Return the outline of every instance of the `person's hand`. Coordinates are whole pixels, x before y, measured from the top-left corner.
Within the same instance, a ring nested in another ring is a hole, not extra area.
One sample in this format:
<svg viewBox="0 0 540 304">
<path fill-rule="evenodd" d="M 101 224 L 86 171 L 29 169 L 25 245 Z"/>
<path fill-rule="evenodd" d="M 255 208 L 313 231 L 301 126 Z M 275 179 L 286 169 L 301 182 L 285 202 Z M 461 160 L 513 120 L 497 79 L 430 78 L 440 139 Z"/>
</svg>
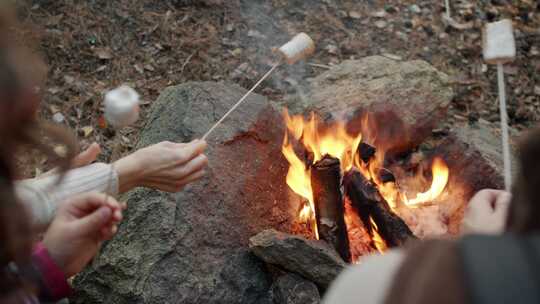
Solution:
<svg viewBox="0 0 540 304">
<path fill-rule="evenodd" d="M 115 165 L 119 178 L 119 189 L 121 193 L 125 192 L 135 187 L 142 186 L 173 193 L 180 191 L 183 187 L 192 182 L 201 178 L 204 174 L 204 170 L 208 162 L 207 157 L 203 154 L 207 146 L 206 142 L 201 140 L 196 140 L 189 143 L 182 143 L 162 142 L 139 150 L 117 161 Z"/>
<path fill-rule="evenodd" d="M 505 191 L 487 189 L 479 192 L 471 199 L 466 210 L 461 229 L 462 234 L 476 233 L 487 234 L 497 234 L 502 233 L 505 227 L 508 209 L 510 204 L 511 194 Z"/>
<path fill-rule="evenodd" d="M 89 147 L 74 158 L 71 163 L 71 168 L 78 168 L 89 165 L 89 164 L 93 163 L 101 152 L 101 148 L 99 144 L 94 142 Z"/>
<path fill-rule="evenodd" d="M 126 206 L 119 203 L 113 198 L 99 193 L 88 193 L 70 199 L 69 203 L 61 204 L 56 216 L 51 225 L 45 234 L 43 242 L 44 245 L 53 259 L 63 271 L 67 277 L 71 277 L 81 271 L 86 265 L 95 255 L 99 249 L 102 242 L 111 238 L 117 232 L 117 224 L 122 218 L 122 211 Z"/>
</svg>

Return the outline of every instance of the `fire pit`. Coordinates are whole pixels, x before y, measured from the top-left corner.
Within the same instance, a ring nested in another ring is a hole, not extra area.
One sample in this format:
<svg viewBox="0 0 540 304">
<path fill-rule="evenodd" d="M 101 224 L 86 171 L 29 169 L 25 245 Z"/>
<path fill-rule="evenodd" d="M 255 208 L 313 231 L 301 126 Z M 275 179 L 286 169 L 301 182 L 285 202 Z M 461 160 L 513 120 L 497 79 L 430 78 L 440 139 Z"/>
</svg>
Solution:
<svg viewBox="0 0 540 304">
<path fill-rule="evenodd" d="M 139 188 L 128 195 L 128 209 L 117 236 L 105 245 L 90 267 L 76 278 L 73 303 L 305 303 L 317 303 L 319 296 L 346 265 L 361 260 L 364 254 L 381 252 L 414 238 L 457 234 L 465 202 L 478 189 L 502 185 L 498 168 L 502 168 L 491 148 L 489 136 L 482 125 L 448 127 L 432 132 L 444 118 L 452 96 L 446 77 L 424 62 L 400 62 L 377 56 L 344 63 L 315 78 L 307 100 L 286 102 L 296 115 L 283 115 L 281 107 L 259 95 L 253 95 L 217 129 L 210 138 L 207 154 L 210 161 L 207 177 L 174 195 Z M 193 82 L 166 89 L 155 103 L 137 148 L 165 140 L 186 141 L 205 133 L 246 91 L 230 83 Z M 496 136 L 492 147 L 500 147 Z"/>
<path fill-rule="evenodd" d="M 286 110 L 283 117 L 288 128 L 284 136 L 283 153 L 290 165 L 286 180 L 289 187 L 306 201 L 298 212 L 299 221 L 310 229 L 315 238 L 324 240 L 331 244 L 346 262 L 355 262 L 363 255 L 376 251 L 383 252 L 388 248 L 402 246 L 408 239 L 416 237 L 409 227 L 426 227 L 426 221 L 439 223 L 438 228 L 431 231 L 423 229 L 421 237 L 439 236 L 447 231 L 445 222 L 438 214 L 432 213 L 435 218 L 419 217 L 425 207 L 430 208 L 436 205 L 448 182 L 449 170 L 442 157 L 423 160 L 427 163 L 432 163 L 430 172 L 421 171 L 428 166 L 421 166 L 407 170 L 402 168 L 411 166 L 404 161 L 388 161 L 384 145 L 376 148 L 369 143 L 384 142 L 384 139 L 376 138 L 377 130 L 370 129 L 370 114 L 360 118 L 361 131 L 351 135 L 347 127 L 355 122 L 342 122 L 322 123 L 313 112 L 308 120 L 300 115 L 290 116 Z M 399 168 L 400 175 L 398 179 L 389 167 Z M 424 176 L 431 176 L 432 184 L 426 185 Z M 461 200 L 455 204 L 464 204 Z"/>
</svg>

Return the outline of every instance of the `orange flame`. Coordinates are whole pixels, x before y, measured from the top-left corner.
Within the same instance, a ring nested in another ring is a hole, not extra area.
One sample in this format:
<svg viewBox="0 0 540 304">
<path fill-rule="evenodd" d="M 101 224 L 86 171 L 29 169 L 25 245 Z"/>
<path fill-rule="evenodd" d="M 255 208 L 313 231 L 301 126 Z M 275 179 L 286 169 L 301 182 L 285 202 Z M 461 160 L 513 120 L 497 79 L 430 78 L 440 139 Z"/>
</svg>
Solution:
<svg viewBox="0 0 540 304">
<path fill-rule="evenodd" d="M 343 121 L 321 124 L 313 112 L 308 120 L 301 115 L 290 115 L 285 108 L 283 115 L 287 128 L 283 141 L 282 152 L 290 165 L 286 179 L 287 185 L 297 194 L 308 201 L 299 212 L 298 217 L 301 222 L 310 224 L 314 228 L 316 237 L 318 238 L 313 194 L 311 184 L 310 169 L 302 157 L 297 156 L 290 138 L 301 143 L 307 151 L 312 154 L 314 163 L 322 159 L 325 155 L 329 155 L 340 160 L 342 172 L 346 172 L 355 167 L 367 178 L 373 181 L 377 186 L 380 193 L 388 202 L 391 207 L 395 209 L 402 201 L 407 206 L 415 207 L 425 203 L 434 201 L 444 190 L 448 181 L 449 171 L 447 166 L 441 158 L 435 158 L 432 167 L 433 179 L 431 187 L 428 191 L 418 194 L 414 199 L 408 200 L 405 194 L 400 192 L 397 182 L 382 182 L 379 171 L 384 166 L 385 152 L 385 147 L 378 147 L 374 159 L 370 160 L 368 164 L 363 163 L 357 150 L 362 140 L 362 134 L 350 135 L 347 131 L 346 125 Z M 362 128 L 373 142 L 376 138 L 378 130 L 371 128 L 373 121 L 367 116 L 362 119 Z M 372 239 L 379 252 L 385 251 L 387 247 L 385 242 L 378 233 L 378 229 L 374 229 Z M 371 219 L 373 226 L 376 227 L 375 222 Z"/>
<path fill-rule="evenodd" d="M 373 242 L 376 248 L 380 253 L 384 253 L 388 248 L 386 243 L 382 238 L 378 232 L 378 227 L 373 219 L 373 218 L 370 217 L 370 221 L 374 229 L 372 229 L 373 236 L 372 237 Z"/>
<path fill-rule="evenodd" d="M 429 190 L 425 192 L 417 194 L 416 198 L 406 201 L 407 206 L 413 207 L 418 205 L 427 203 L 432 202 L 443 192 L 448 182 L 449 176 L 449 169 L 445 162 L 441 158 L 437 157 L 433 160 L 432 169 L 432 184 Z"/>
</svg>

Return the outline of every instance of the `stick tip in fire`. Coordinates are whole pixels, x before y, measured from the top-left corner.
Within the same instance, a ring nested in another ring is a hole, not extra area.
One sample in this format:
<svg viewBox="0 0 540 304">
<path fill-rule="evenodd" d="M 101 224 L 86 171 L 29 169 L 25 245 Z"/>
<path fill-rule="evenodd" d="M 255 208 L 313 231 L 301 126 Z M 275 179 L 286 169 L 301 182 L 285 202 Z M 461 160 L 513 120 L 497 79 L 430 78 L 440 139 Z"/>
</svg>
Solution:
<svg viewBox="0 0 540 304">
<path fill-rule="evenodd" d="M 132 124 L 139 118 L 139 94 L 129 86 L 124 85 L 106 93 L 104 102 L 105 106 L 105 117 L 108 123 L 117 128 L 121 128 Z"/>
<path fill-rule="evenodd" d="M 294 64 L 300 60 L 304 59 L 311 55 L 315 52 L 315 44 L 311 37 L 305 33 L 299 33 L 288 42 L 275 51 L 290 65 Z"/>
<path fill-rule="evenodd" d="M 515 59 L 516 55 L 516 47 L 514 38 L 512 20 L 507 19 L 496 22 L 489 23 L 484 27 L 483 44 L 483 52 L 484 60 L 488 63 L 493 64 L 509 62 Z"/>
</svg>

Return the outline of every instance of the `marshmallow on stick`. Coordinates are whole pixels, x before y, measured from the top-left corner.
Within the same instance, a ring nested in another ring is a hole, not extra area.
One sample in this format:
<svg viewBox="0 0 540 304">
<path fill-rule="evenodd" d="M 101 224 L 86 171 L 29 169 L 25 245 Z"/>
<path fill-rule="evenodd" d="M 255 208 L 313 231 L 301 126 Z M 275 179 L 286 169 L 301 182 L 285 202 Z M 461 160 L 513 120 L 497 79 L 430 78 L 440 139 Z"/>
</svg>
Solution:
<svg viewBox="0 0 540 304">
<path fill-rule="evenodd" d="M 283 57 L 288 64 L 291 65 L 309 56 L 314 53 L 315 49 L 315 45 L 312 39 L 305 33 L 300 33 L 280 48 L 275 51 Z"/>
<path fill-rule="evenodd" d="M 513 31 L 512 20 L 502 20 L 497 22 L 487 24 L 483 33 L 483 52 L 484 60 L 488 63 L 497 65 L 498 78 L 499 100 L 502 138 L 505 181 L 505 189 L 510 192 L 512 183 L 511 163 L 507 111 L 505 86 L 503 64 L 514 60 L 516 55 L 516 49 Z"/>
<path fill-rule="evenodd" d="M 314 53 L 315 49 L 315 45 L 312 39 L 306 33 L 300 33 L 287 43 L 275 51 L 281 55 L 282 59 L 291 65 L 305 58 Z M 269 71 L 234 105 L 217 123 L 212 126 L 202 138 L 204 140 L 233 112 L 237 109 L 256 88 L 281 64 L 281 60 L 273 65 Z"/>
<path fill-rule="evenodd" d="M 483 53 L 485 61 L 490 64 L 506 63 L 514 60 L 516 55 L 516 48 L 513 31 L 512 21 L 507 19 L 496 22 L 487 24 L 484 30 L 483 41 Z"/>
<path fill-rule="evenodd" d="M 139 94 L 133 89 L 127 86 L 122 86 L 118 88 L 110 91 L 105 96 L 105 117 L 108 123 L 117 128 L 122 128 L 133 124 L 139 118 Z"/>
</svg>

